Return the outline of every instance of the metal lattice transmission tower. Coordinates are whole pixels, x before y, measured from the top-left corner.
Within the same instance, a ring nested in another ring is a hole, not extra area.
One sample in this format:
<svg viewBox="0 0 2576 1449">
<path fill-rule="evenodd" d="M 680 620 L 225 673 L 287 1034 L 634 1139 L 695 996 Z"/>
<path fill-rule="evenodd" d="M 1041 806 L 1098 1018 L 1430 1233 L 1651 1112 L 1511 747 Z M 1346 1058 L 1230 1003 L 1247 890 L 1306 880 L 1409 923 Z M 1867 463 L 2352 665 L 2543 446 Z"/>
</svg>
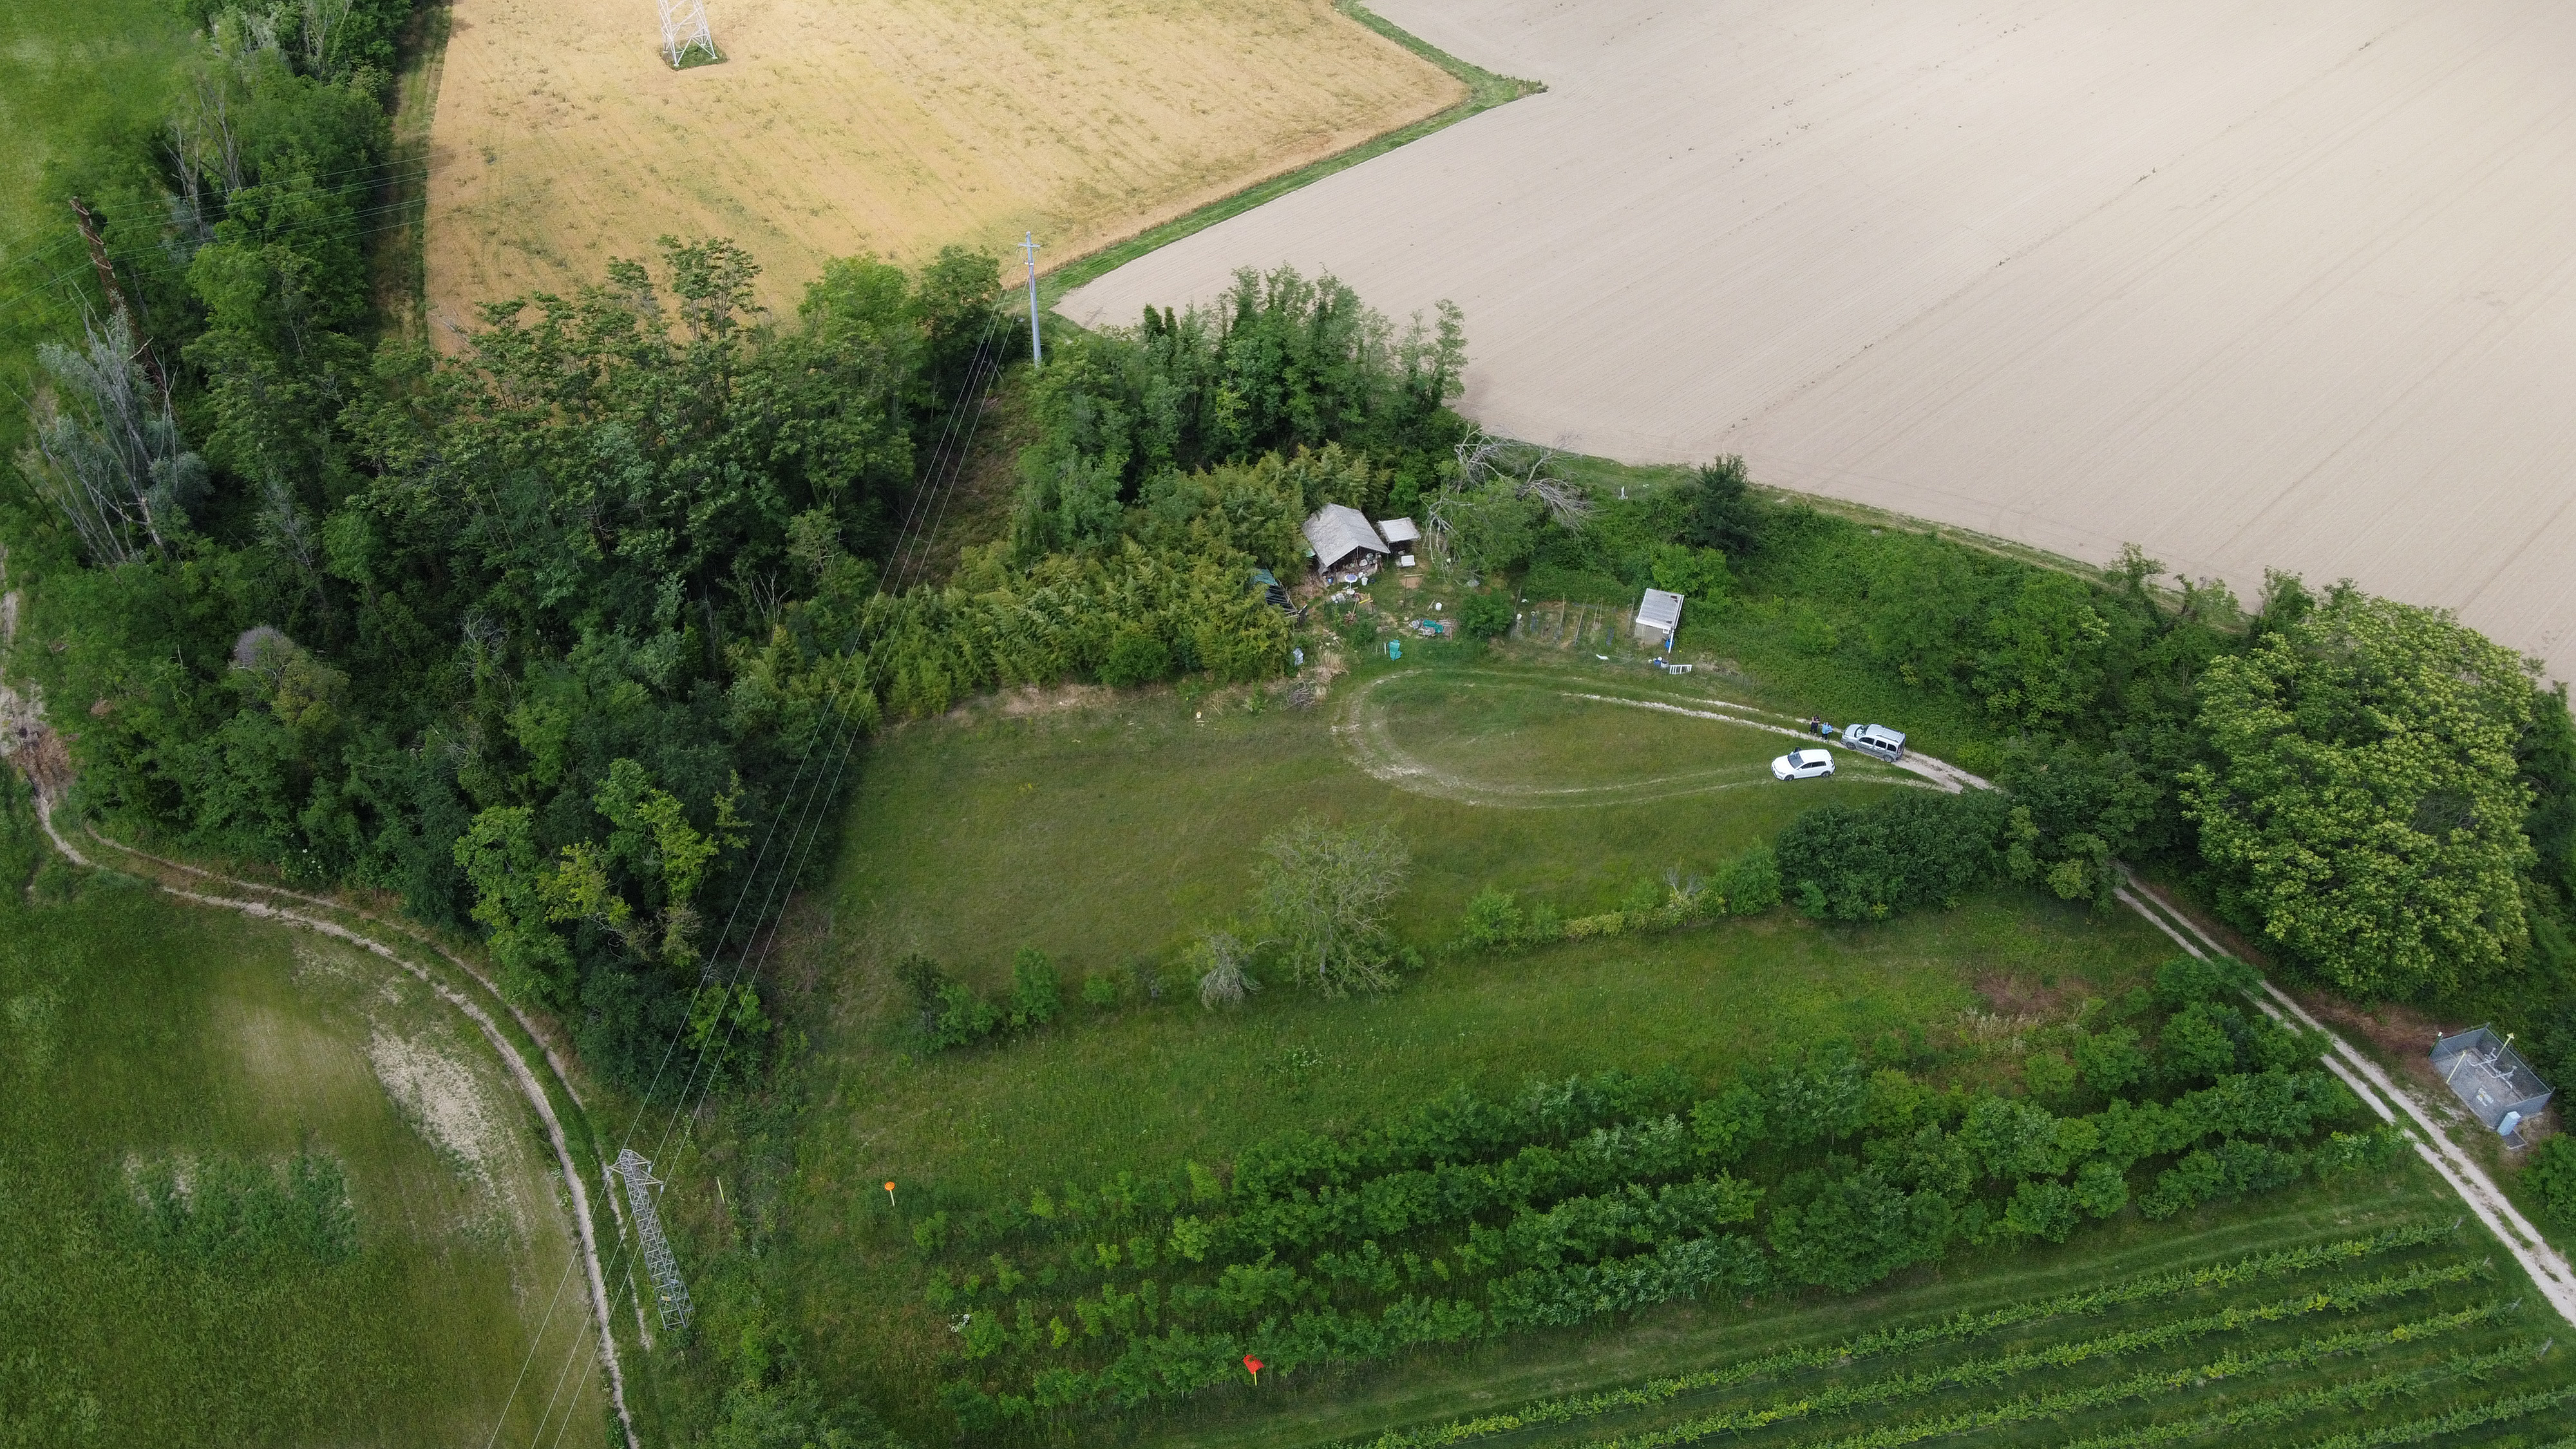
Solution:
<svg viewBox="0 0 2576 1449">
<path fill-rule="evenodd" d="M 669 1248 L 660 1223 L 652 1189 L 665 1185 L 652 1176 L 652 1163 L 630 1148 L 625 1148 L 608 1170 L 609 1175 L 624 1179 L 626 1197 L 640 1242 L 641 1254 L 654 1283 L 660 1321 L 667 1332 L 686 1326 L 692 1315 L 692 1303 Z"/>
<path fill-rule="evenodd" d="M 700 54 L 710 62 L 721 60 L 713 44 L 704 0 L 658 0 L 665 56 L 674 69 L 680 68 L 692 53 Z"/>
</svg>

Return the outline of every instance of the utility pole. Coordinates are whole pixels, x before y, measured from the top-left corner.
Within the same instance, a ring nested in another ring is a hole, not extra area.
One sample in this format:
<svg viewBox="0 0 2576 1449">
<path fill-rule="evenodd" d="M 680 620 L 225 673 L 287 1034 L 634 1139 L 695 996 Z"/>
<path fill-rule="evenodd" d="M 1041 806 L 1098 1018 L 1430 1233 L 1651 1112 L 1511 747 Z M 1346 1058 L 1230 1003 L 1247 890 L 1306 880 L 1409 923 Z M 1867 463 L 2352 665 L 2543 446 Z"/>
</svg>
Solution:
<svg viewBox="0 0 2576 1449">
<path fill-rule="evenodd" d="M 1033 256 L 1040 246 L 1034 242 L 1033 232 L 1025 232 L 1023 247 L 1026 262 L 1029 299 L 1033 365 L 1043 368 L 1043 352 L 1039 324 L 1039 307 Z"/>
</svg>

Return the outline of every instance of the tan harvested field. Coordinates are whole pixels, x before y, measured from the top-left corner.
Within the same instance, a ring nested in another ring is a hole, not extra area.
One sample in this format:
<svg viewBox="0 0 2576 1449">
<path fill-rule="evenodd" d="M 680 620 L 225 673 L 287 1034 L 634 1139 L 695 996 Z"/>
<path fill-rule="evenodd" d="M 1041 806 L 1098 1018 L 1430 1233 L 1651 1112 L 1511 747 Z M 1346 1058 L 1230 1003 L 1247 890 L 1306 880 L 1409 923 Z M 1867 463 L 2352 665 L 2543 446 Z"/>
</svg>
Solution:
<svg viewBox="0 0 2576 1449">
<path fill-rule="evenodd" d="M 454 0 L 431 137 L 427 288 L 432 315 L 465 322 L 481 300 L 595 280 L 607 257 L 650 255 L 657 235 L 731 235 L 765 264 L 764 300 L 788 302 L 826 259 L 866 251 L 913 262 L 954 241 L 1004 250 L 1032 228 L 1057 262 L 1444 108 L 1464 93 L 1452 77 L 1316 0 L 709 0 L 709 19 L 724 62 L 674 72 L 661 60 L 655 0 Z"/>
<path fill-rule="evenodd" d="M 1125 321 L 1142 303 L 1208 295 L 1239 264 L 1328 267 L 1397 315 L 1448 296 L 1466 308 L 1473 353 L 1467 409 L 1498 430 L 1638 462 L 1744 454 L 1762 480 L 1898 510 L 2100 561 L 2133 539 L 2177 569 L 2254 588 L 2268 564 L 2436 605 L 2576 675 L 2576 7 L 2553 0 L 2005 0 L 1727 0 L 1685 7 L 1644 0 L 1386 0 L 1379 12 L 1460 58 L 1551 87 L 1161 250 L 1069 296 L 1060 309 L 1077 320 Z"/>
</svg>

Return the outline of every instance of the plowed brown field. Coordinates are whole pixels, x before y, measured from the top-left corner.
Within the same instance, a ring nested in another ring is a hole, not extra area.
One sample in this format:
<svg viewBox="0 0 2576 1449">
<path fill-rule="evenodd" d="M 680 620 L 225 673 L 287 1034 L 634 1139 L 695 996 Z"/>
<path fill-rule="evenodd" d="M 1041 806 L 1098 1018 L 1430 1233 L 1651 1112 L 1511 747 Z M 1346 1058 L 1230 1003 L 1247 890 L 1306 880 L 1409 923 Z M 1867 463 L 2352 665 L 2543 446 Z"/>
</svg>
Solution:
<svg viewBox="0 0 2576 1449">
<path fill-rule="evenodd" d="M 658 234 L 732 236 L 763 261 L 765 298 L 784 302 L 829 258 L 867 250 L 911 262 L 952 241 L 1003 249 L 1031 228 L 1047 246 L 1041 263 L 1069 257 L 1451 105 L 1464 89 L 1445 73 L 1316 0 L 711 0 L 708 13 L 724 63 L 673 71 L 661 60 L 655 0 L 455 0 L 432 128 L 427 293 L 433 315 L 464 322 L 480 300 L 596 279 L 607 257 L 649 255 Z"/>
<path fill-rule="evenodd" d="M 1497 430 L 1639 462 L 1744 454 L 1761 480 L 1883 506 L 2101 561 L 2132 539 L 2180 570 L 2254 588 L 2268 564 L 2460 611 L 2470 623 L 2576 674 L 2576 105 L 2576 10 L 2552 0 L 2005 0 L 1724 0 L 1679 7 L 1651 0 L 1387 0 L 1382 14 L 1463 59 L 1551 87 L 1168 247 L 1068 296 L 1068 316 L 1123 321 L 1143 303 L 1208 295 L 1238 265 L 1328 267 L 1396 315 L 1449 296 L 1466 308 L 1474 354 L 1466 406 Z"/>
</svg>

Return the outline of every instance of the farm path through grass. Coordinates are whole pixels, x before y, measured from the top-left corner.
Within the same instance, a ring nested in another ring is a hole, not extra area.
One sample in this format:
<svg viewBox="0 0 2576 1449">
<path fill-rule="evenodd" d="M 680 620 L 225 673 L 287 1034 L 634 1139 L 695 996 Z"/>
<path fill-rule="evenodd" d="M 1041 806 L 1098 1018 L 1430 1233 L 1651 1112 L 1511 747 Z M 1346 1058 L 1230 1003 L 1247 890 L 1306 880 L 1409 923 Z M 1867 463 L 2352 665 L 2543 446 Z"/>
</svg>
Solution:
<svg viewBox="0 0 2576 1449">
<path fill-rule="evenodd" d="M 1838 779 L 1780 784 L 1766 774 L 1780 737 L 1730 724 L 1567 696 L 1615 691 L 1596 670 L 1361 668 L 1306 711 L 1241 693 L 1083 692 L 1069 708 L 1006 696 L 889 732 L 857 762 L 848 836 L 833 884 L 806 904 L 816 927 L 785 967 L 834 1012 L 816 1031 L 792 1238 L 802 1315 L 830 1372 L 919 1403 L 944 1343 L 880 1185 L 900 1181 L 909 1214 L 1194 1158 L 1221 1163 L 1250 1140 L 1290 1127 L 1329 1131 L 1460 1084 L 1507 1094 L 1534 1077 L 1669 1063 L 1711 1079 L 1784 1044 L 2006 1012 L 2125 990 L 2172 948 L 2146 922 L 2012 891 L 1866 928 L 1828 927 L 1785 912 L 1664 935 L 1571 942 L 1516 957 L 1454 956 L 1438 950 L 1390 997 L 1328 1001 L 1277 983 L 1237 1013 L 1203 1010 L 1178 956 L 1194 931 L 1245 911 L 1260 839 L 1297 813 L 1389 824 L 1413 849 L 1414 878 L 1395 910 L 1399 935 L 1427 949 L 1450 938 L 1469 896 L 1494 884 L 1579 915 L 1664 889 L 1667 870 L 1704 874 L 1819 802 L 1884 798 L 1908 778 L 1860 762 Z M 1052 1027 L 998 1047 L 923 1057 L 890 968 L 914 949 L 989 992 L 1023 944 L 1047 950 L 1065 970 L 1068 1010 Z M 1336 723 L 1364 688 L 1393 704 L 1390 737 L 1419 758 L 1515 788 L 1702 769 L 1759 774 L 1743 788 L 1642 801 L 1609 792 L 1578 808 L 1500 809 L 1400 789 L 1361 770 Z M 1122 997 L 1108 1010 L 1073 1003 L 1086 975 L 1110 976 Z"/>
<path fill-rule="evenodd" d="M 30 1406 L 39 1442 L 87 1423 L 115 1442 L 440 1444 L 582 1422 L 581 1438 L 600 1436 L 599 1397 L 505 1403 L 528 1350 L 553 1364 L 575 1351 L 588 1315 L 547 1309 L 574 1262 L 552 1146 L 530 1118 L 509 1065 L 427 985 L 348 943 L 174 901 L 134 874 L 77 870 L 47 850 L 14 783 L 0 846 L 8 867 L 0 931 L 0 1066 L 12 1079 L 0 1103 L 0 1222 L 41 1271 L 6 1289 L 27 1352 L 0 1359 L 0 1402 Z M 236 1190 L 257 1194 L 292 1162 L 325 1162 L 345 1180 L 354 1231 L 346 1250 L 300 1248 L 256 1211 L 227 1237 L 206 1237 Z M 174 1221 L 153 1206 L 152 1182 L 175 1181 L 188 1208 Z"/>
</svg>

